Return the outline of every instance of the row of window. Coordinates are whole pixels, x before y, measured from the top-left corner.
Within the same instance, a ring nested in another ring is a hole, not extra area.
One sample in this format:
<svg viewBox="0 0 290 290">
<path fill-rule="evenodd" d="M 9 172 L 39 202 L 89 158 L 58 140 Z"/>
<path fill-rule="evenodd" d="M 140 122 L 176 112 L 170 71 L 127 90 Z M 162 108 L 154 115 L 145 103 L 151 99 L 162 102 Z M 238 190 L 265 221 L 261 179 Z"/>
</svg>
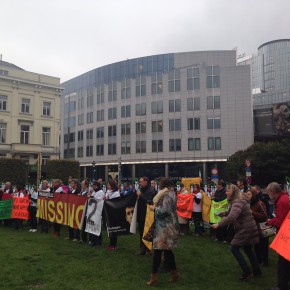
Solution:
<svg viewBox="0 0 290 290">
<path fill-rule="evenodd" d="M 28 125 L 21 125 L 20 128 L 20 143 L 23 144 L 29 144 L 29 140 L 30 126 Z M 42 145 L 45 146 L 50 146 L 51 132 L 51 128 L 47 127 L 43 127 L 42 130 Z M 7 124 L 5 123 L 0 123 L 0 143 L 6 143 Z"/>
<path fill-rule="evenodd" d="M 220 109 L 220 96 L 207 96 L 207 109 Z M 187 98 L 187 110 L 190 111 L 196 110 L 200 110 L 200 98 Z M 155 101 L 151 103 L 151 114 L 163 114 L 163 101 Z M 181 99 L 177 99 L 175 100 L 169 100 L 169 112 L 181 112 Z M 140 104 L 136 104 L 135 109 L 135 116 L 142 116 L 146 115 L 146 103 L 142 103 Z M 121 118 L 131 117 L 131 105 L 121 106 Z M 112 120 L 117 119 L 117 108 L 108 108 L 108 120 Z M 104 121 L 105 117 L 104 110 L 97 110 L 96 113 L 96 122 Z M 69 118 L 65 118 L 65 126 L 66 128 L 70 126 L 75 126 L 75 117 L 71 117 Z M 94 112 L 88 112 L 86 116 L 86 124 L 94 123 Z M 78 125 L 83 125 L 85 120 L 84 119 L 84 114 L 78 114 Z"/>
<path fill-rule="evenodd" d="M 208 142 L 208 150 L 221 150 L 221 137 L 208 137 L 207 144 Z M 201 142 L 200 138 L 188 138 L 188 151 L 197 151 L 201 150 Z M 177 152 L 181 151 L 181 139 L 169 139 L 169 152 Z M 152 153 L 163 152 L 163 140 L 152 140 Z M 136 141 L 136 153 L 147 153 L 146 148 L 146 141 Z M 131 154 L 131 142 L 121 142 L 121 154 Z M 109 143 L 107 148 L 108 155 L 116 155 L 117 143 Z M 97 144 L 96 147 L 96 156 L 104 156 L 104 144 Z M 64 158 L 71 158 L 76 156 L 70 156 L 72 154 L 74 155 L 74 148 L 64 149 Z M 86 146 L 86 157 L 90 157 L 93 156 L 93 147 L 93 145 Z M 77 152 L 77 157 L 79 158 L 84 157 L 84 147 L 78 147 Z"/>
<path fill-rule="evenodd" d="M 22 113 L 29 114 L 30 112 L 30 99 L 22 98 L 21 102 L 21 106 L 20 111 Z M 43 116 L 50 116 L 51 114 L 51 102 L 43 102 L 42 113 Z M 0 111 L 6 111 L 7 109 L 7 103 L 8 97 L 4 95 L 0 95 Z"/>
<path fill-rule="evenodd" d="M 207 117 L 207 129 L 221 129 L 221 120 L 219 116 L 213 117 Z M 187 118 L 187 130 L 200 130 L 200 117 L 194 118 Z M 181 131 L 181 119 L 169 119 L 169 131 Z M 157 121 L 152 121 L 151 132 L 153 133 L 157 133 L 163 132 L 163 120 L 159 120 Z M 146 133 L 146 122 L 136 122 L 136 127 L 135 134 L 142 134 Z M 121 124 L 121 135 L 131 135 L 131 123 Z M 109 125 L 108 128 L 108 137 L 117 136 L 117 125 Z M 68 134 L 64 134 L 64 143 L 73 142 L 75 141 L 75 132 Z M 96 127 L 96 138 L 104 138 L 105 134 L 105 127 Z M 86 130 L 86 139 L 93 139 L 93 128 L 91 128 Z M 82 131 L 78 131 L 78 141 L 82 141 L 84 137 L 83 129 Z"/>
</svg>

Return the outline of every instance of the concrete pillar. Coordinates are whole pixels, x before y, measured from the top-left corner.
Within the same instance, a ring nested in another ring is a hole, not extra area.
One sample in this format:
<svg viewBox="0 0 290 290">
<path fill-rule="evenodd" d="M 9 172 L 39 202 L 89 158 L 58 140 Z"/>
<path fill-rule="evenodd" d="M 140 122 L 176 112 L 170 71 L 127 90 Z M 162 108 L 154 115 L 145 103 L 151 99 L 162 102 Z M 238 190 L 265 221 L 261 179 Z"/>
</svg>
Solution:
<svg viewBox="0 0 290 290">
<path fill-rule="evenodd" d="M 132 172 L 132 185 L 136 177 L 136 169 L 135 164 L 132 164 L 132 168 L 131 166 Z"/>
<path fill-rule="evenodd" d="M 87 174 L 86 176 L 87 173 L 87 170 L 85 169 L 87 169 L 85 165 L 83 168 L 83 176 L 85 180 L 87 178 Z"/>
<path fill-rule="evenodd" d="M 169 167 L 168 163 L 165 163 L 165 177 L 168 178 L 169 178 Z"/>
<path fill-rule="evenodd" d="M 108 180 L 108 165 L 105 165 L 105 181 L 107 184 Z"/>
<path fill-rule="evenodd" d="M 204 182 L 208 181 L 207 180 L 207 163 L 205 162 L 203 162 L 203 176 L 202 174 L 203 178 L 202 176 Z"/>
</svg>

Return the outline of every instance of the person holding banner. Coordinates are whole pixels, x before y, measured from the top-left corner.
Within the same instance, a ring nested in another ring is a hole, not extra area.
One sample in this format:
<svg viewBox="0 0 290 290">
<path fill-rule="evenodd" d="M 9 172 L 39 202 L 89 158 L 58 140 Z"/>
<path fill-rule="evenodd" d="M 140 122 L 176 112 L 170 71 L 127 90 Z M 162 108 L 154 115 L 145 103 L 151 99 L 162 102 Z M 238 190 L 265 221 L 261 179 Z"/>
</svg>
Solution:
<svg viewBox="0 0 290 290">
<path fill-rule="evenodd" d="M 282 190 L 280 185 L 275 182 L 271 182 L 267 187 L 267 191 L 271 200 L 273 200 L 275 204 L 275 217 L 267 220 L 267 225 L 276 227 L 278 233 L 283 222 L 289 212 L 290 208 L 289 197 L 287 193 Z M 290 262 L 282 256 L 278 254 L 277 277 L 278 283 L 277 287 L 271 289 L 284 290 L 288 290 L 288 285 L 290 278 Z"/>
<path fill-rule="evenodd" d="M 77 195 L 84 196 L 88 196 L 89 192 L 89 183 L 86 179 L 81 182 L 81 190 L 79 194 Z M 87 233 L 85 232 L 86 216 L 85 219 L 82 230 L 81 231 L 81 238 L 79 242 L 82 243 L 87 243 Z"/>
<path fill-rule="evenodd" d="M 161 178 L 159 184 L 160 191 L 157 194 L 153 199 L 153 205 L 150 205 L 150 209 L 155 211 L 155 227 L 153 235 L 153 247 L 154 251 L 152 271 L 150 279 L 146 284 L 151 286 L 156 284 L 158 282 L 158 278 L 157 274 L 161 261 L 162 252 L 164 252 L 165 259 L 170 268 L 171 272 L 171 282 L 177 282 L 179 279 L 179 273 L 176 268 L 175 257 L 172 251 L 173 248 L 177 247 L 177 244 L 179 228 L 176 209 L 177 199 L 172 181 L 166 178 Z"/>
<path fill-rule="evenodd" d="M 256 258 L 253 248 L 254 245 L 259 242 L 259 238 L 258 229 L 255 221 L 253 217 L 252 213 L 246 200 L 244 199 L 240 190 L 236 185 L 230 184 L 226 190 L 227 198 L 230 204 L 230 213 L 219 222 L 212 225 L 212 228 L 216 229 L 220 227 L 224 227 L 233 224 L 235 229 L 234 239 L 231 242 L 231 251 L 238 263 L 242 271 L 242 275 L 239 279 L 243 281 L 249 279 L 254 273 L 254 276 L 261 276 L 261 271 Z M 250 262 L 253 269 L 251 270 L 243 256 L 240 251 L 241 246 L 242 247 Z"/>
<path fill-rule="evenodd" d="M 22 186 L 19 182 L 16 186 L 16 190 L 13 194 L 13 197 L 17 197 L 24 198 L 25 196 L 22 190 Z M 14 228 L 15 230 L 22 229 L 23 229 L 23 221 L 24 220 L 16 218 L 18 219 L 14 219 Z"/>
<path fill-rule="evenodd" d="M 195 227 L 195 231 L 194 235 L 197 237 L 201 236 L 203 232 L 203 228 L 202 223 L 203 223 L 202 216 L 202 194 L 200 188 L 201 187 L 197 184 L 195 184 L 193 188 L 193 195 L 194 201 L 193 210 L 192 214 L 193 214 L 194 225 Z"/>
<path fill-rule="evenodd" d="M 47 180 L 43 180 L 40 187 L 39 186 L 38 192 L 38 196 L 42 196 L 48 198 L 51 191 L 50 186 L 49 188 L 48 182 Z M 49 225 L 49 221 L 48 221 L 44 219 L 39 218 L 39 222 L 41 229 L 41 233 L 48 233 Z"/>
<path fill-rule="evenodd" d="M 29 195 L 30 203 L 28 210 L 29 210 L 30 218 L 30 222 L 31 230 L 30 228 L 29 232 L 36 232 L 37 230 L 37 220 L 36 216 L 37 210 L 37 204 L 38 192 L 34 190 L 34 187 L 32 187 L 31 192 Z"/>
<path fill-rule="evenodd" d="M 189 233 L 189 218 L 187 218 L 178 214 L 178 221 L 180 229 L 180 235 L 185 235 Z M 186 189 L 183 183 L 180 183 L 180 192 L 178 192 L 178 196 L 181 195 L 186 194 L 192 201 L 192 195 L 188 195 L 190 193 L 186 190 Z M 192 206 L 192 203 L 191 204 Z"/>
<path fill-rule="evenodd" d="M 119 197 L 120 197 L 120 193 L 118 189 L 118 187 L 115 181 L 111 179 L 111 180 L 108 181 L 107 186 L 107 190 L 104 199 L 109 200 L 109 199 L 113 199 Z M 117 240 L 117 236 L 115 233 L 111 233 L 109 239 L 110 237 L 110 242 L 109 246 L 107 246 L 106 250 L 111 251 L 116 250 Z"/>
<path fill-rule="evenodd" d="M 53 195 L 58 193 L 62 194 L 63 193 L 63 189 L 61 185 L 62 183 L 63 182 L 59 179 L 55 179 L 53 182 L 53 187 L 52 192 L 53 190 Z M 54 235 L 54 237 L 59 237 L 60 235 L 60 231 L 61 225 L 57 223 L 53 223 Z"/>
</svg>

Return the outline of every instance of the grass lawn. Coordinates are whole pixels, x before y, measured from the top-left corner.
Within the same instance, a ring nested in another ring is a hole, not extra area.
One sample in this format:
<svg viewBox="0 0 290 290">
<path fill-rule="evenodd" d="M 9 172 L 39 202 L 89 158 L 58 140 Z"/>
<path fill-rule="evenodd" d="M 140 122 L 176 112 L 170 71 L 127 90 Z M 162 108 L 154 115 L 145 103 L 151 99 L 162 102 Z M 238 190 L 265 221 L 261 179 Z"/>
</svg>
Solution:
<svg viewBox="0 0 290 290">
<path fill-rule="evenodd" d="M 20 289 L 86 289 L 151 289 L 146 284 L 151 272 L 152 260 L 150 256 L 141 257 L 133 255 L 138 249 L 138 235 L 124 236 L 119 237 L 117 251 L 107 252 L 104 247 L 108 244 L 108 239 L 104 233 L 103 247 L 99 248 L 92 248 L 86 245 L 64 240 L 68 232 L 66 227 L 62 226 L 60 238 L 54 238 L 52 234 L 30 233 L 27 226 L 22 230 L 16 231 L 12 228 L 7 228 L 0 224 L 0 289 Z M 276 285 L 276 254 L 270 249 L 269 267 L 262 268 L 263 276 L 259 278 L 253 278 L 246 282 L 239 282 L 240 270 L 229 250 L 229 245 L 213 241 L 209 236 L 199 237 L 189 235 L 180 237 L 179 246 L 175 251 L 177 266 L 182 276 L 178 283 L 168 283 L 169 274 L 159 274 L 160 281 L 157 287 L 163 289 L 196 289 L 208 290 L 213 289 L 217 290 L 230 289 L 268 289 Z"/>
</svg>

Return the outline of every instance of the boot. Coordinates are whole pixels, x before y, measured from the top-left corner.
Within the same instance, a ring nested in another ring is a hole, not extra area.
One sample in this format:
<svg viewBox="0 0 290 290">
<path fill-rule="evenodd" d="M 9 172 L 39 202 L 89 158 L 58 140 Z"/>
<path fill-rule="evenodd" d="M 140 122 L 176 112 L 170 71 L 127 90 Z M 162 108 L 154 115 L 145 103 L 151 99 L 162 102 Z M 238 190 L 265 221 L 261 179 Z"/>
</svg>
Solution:
<svg viewBox="0 0 290 290">
<path fill-rule="evenodd" d="M 156 273 L 152 273 L 150 279 L 147 283 L 147 285 L 153 286 L 154 285 L 158 282 L 158 277 Z"/>
<path fill-rule="evenodd" d="M 180 276 L 179 272 L 176 270 L 172 270 L 171 273 L 171 277 L 170 282 L 177 282 L 179 280 Z"/>
</svg>

